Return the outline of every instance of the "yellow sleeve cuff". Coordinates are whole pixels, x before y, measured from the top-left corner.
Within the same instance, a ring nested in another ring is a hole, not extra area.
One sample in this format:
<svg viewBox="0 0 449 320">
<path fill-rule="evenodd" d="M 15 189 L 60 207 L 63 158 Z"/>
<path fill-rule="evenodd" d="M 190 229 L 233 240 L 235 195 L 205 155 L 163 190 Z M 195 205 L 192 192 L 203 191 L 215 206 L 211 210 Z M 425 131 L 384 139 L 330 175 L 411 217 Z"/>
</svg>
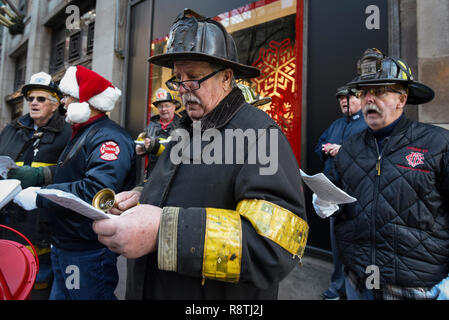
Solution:
<svg viewBox="0 0 449 320">
<path fill-rule="evenodd" d="M 238 283 L 240 274 L 242 250 L 242 232 L 240 216 L 236 211 L 230 210 L 210 208 L 206 208 L 206 229 L 204 246 L 203 267 L 202 269 L 203 283 L 205 278 L 234 283 Z"/>
<path fill-rule="evenodd" d="M 257 233 L 271 240 L 293 255 L 301 258 L 303 256 L 307 240 L 309 228 L 307 222 L 297 216 L 290 211 L 268 201 L 260 200 L 242 200 L 237 206 L 237 211 L 231 210 L 211 208 L 206 208 L 206 225 L 202 273 L 203 279 L 207 278 L 227 282 L 238 283 L 240 275 L 242 254 L 242 235 L 241 216 L 249 221 Z"/>
<path fill-rule="evenodd" d="M 253 199 L 255 200 L 243 200 L 238 203 L 237 208 L 237 212 L 248 220 L 252 225 L 258 234 L 268 238 L 279 245 L 293 255 L 301 258 L 303 256 L 307 240 L 309 228 L 307 222 L 297 216 L 290 211 L 273 203 L 263 200 Z"/>
</svg>

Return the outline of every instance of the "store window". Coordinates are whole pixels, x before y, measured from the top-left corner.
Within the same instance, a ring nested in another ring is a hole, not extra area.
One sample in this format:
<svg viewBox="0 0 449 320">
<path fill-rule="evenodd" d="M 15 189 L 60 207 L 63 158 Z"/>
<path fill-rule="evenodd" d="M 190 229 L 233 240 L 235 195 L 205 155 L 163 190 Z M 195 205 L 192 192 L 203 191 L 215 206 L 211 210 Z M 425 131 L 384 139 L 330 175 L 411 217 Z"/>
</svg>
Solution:
<svg viewBox="0 0 449 320">
<path fill-rule="evenodd" d="M 299 163 L 301 140 L 301 122 L 302 50 L 302 1 L 288 0 L 260 0 L 218 15 L 214 19 L 221 22 L 233 37 L 238 49 L 240 63 L 252 65 L 260 69 L 261 73 L 259 78 L 247 80 L 245 84 L 249 85 L 263 97 L 270 96 L 273 102 L 259 107 L 275 120 L 289 140 Z M 165 81 L 172 76 L 172 70 L 151 64 L 149 90 L 148 119 L 158 111 L 151 107 L 151 100 L 159 87 L 165 87 Z M 153 41 L 151 47 L 151 55 L 159 54 L 165 52 L 168 35 L 167 36 Z M 171 92 L 176 96 L 177 92 Z"/>
<path fill-rule="evenodd" d="M 26 67 L 26 63 L 27 53 L 25 52 L 17 56 L 15 64 L 14 88 L 14 92 L 20 89 L 25 83 Z"/>
</svg>

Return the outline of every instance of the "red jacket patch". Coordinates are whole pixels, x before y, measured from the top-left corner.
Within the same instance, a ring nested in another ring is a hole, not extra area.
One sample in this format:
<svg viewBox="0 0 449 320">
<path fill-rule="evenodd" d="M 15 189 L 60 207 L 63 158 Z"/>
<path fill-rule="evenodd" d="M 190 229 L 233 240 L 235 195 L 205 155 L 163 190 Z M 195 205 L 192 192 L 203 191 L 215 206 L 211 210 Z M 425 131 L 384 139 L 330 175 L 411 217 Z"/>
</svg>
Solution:
<svg viewBox="0 0 449 320">
<path fill-rule="evenodd" d="M 118 145 L 113 141 L 109 141 L 104 143 L 103 143 L 100 148 L 100 152 L 101 154 L 100 158 L 103 160 L 108 161 L 113 161 L 118 159 L 118 154 L 120 153 L 120 149 Z"/>
<path fill-rule="evenodd" d="M 418 165 L 424 164 L 423 159 L 424 161 L 424 154 L 419 152 L 411 152 L 410 154 L 406 156 L 406 159 L 408 163 L 410 166 L 415 167 Z"/>
</svg>

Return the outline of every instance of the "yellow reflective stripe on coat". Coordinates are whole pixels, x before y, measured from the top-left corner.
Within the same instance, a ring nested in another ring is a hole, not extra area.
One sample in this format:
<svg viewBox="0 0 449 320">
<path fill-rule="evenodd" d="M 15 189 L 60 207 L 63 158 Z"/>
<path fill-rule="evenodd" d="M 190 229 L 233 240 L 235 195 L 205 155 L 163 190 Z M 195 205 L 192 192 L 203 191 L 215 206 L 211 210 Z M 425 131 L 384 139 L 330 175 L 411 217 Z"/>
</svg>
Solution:
<svg viewBox="0 0 449 320">
<path fill-rule="evenodd" d="M 35 246 L 35 249 L 38 256 L 40 256 L 51 252 L 51 248 L 45 247 L 41 247 Z M 32 246 L 27 245 L 26 248 L 30 250 L 34 257 L 34 252 L 31 247 Z"/>
<path fill-rule="evenodd" d="M 206 208 L 206 227 L 204 247 L 203 268 L 202 266 L 203 284 L 205 278 L 234 283 L 238 283 L 240 274 L 242 249 L 242 233 L 240 216 L 235 210 L 230 210 L 210 208 Z"/>
<path fill-rule="evenodd" d="M 156 154 L 156 156 L 157 156 L 159 157 L 165 149 L 165 146 L 161 144 L 160 145 L 160 146 Z"/>
<path fill-rule="evenodd" d="M 32 162 L 31 165 L 31 167 L 45 167 L 55 165 L 55 163 L 50 163 L 36 162 Z M 24 162 L 16 162 L 16 165 L 19 166 L 23 166 L 24 164 Z"/>
<path fill-rule="evenodd" d="M 259 234 L 268 238 L 292 254 L 301 257 L 303 256 L 307 240 L 309 228 L 307 222 L 297 216 L 290 211 L 268 201 L 254 199 L 256 200 L 243 200 L 238 203 L 237 208 L 237 212 L 242 216 L 249 220 L 253 227 Z"/>
</svg>

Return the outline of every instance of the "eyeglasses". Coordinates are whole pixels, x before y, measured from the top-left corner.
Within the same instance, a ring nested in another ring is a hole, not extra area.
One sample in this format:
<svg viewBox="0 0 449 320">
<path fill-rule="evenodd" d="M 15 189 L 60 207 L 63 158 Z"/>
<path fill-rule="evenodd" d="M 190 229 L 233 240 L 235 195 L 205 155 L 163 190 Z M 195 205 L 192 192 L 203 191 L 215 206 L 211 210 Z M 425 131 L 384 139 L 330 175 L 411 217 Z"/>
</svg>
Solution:
<svg viewBox="0 0 449 320">
<path fill-rule="evenodd" d="M 167 109 L 169 109 L 175 106 L 171 103 L 158 103 L 160 104 L 156 104 L 158 105 L 156 106 L 158 110 Z"/>
<path fill-rule="evenodd" d="M 392 86 L 379 86 L 377 87 L 370 87 L 362 88 L 356 91 L 356 97 L 359 98 L 363 98 L 369 93 L 377 97 L 378 97 L 388 92 L 392 92 L 400 94 L 405 94 L 405 92 L 400 90 L 399 88 L 396 88 Z"/>
<path fill-rule="evenodd" d="M 39 103 L 44 103 L 47 99 L 46 97 L 40 96 L 35 97 L 33 96 L 27 96 L 26 99 L 28 102 L 33 102 L 35 98 Z"/>
<path fill-rule="evenodd" d="M 206 76 L 198 80 L 194 80 L 176 81 L 176 77 L 175 76 L 166 81 L 165 83 L 170 90 L 177 91 L 179 90 L 181 86 L 186 90 L 188 91 L 192 91 L 197 90 L 200 88 L 200 84 L 220 72 L 226 69 L 225 67 L 213 72 Z"/>
</svg>

